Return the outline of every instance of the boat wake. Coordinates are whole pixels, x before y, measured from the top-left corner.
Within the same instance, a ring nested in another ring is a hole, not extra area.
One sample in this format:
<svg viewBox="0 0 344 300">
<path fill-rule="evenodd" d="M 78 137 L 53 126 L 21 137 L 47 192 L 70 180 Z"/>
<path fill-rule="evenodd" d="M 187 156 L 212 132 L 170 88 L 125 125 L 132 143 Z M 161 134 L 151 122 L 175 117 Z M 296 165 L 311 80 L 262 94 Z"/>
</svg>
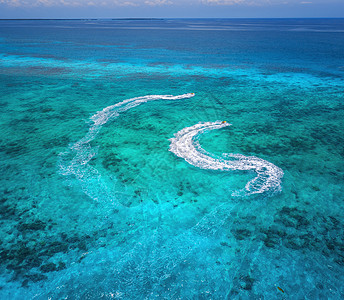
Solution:
<svg viewBox="0 0 344 300">
<path fill-rule="evenodd" d="M 245 194 L 249 195 L 267 192 L 274 193 L 281 191 L 281 179 L 284 173 L 280 168 L 269 162 L 254 156 L 245 156 L 241 154 L 235 154 L 231 153 L 223 154 L 223 157 L 217 157 L 209 153 L 202 148 L 198 141 L 198 136 L 207 131 L 224 128 L 232 125 L 224 121 L 217 121 L 215 122 L 211 122 L 199 123 L 193 126 L 185 128 L 176 133 L 174 138 L 170 139 L 171 143 L 169 150 L 179 157 L 183 158 L 191 165 L 204 169 L 227 171 L 232 170 L 242 170 L 247 171 L 252 170 L 256 172 L 257 176 L 246 184 L 245 189 Z"/>
<path fill-rule="evenodd" d="M 96 137 L 104 125 L 120 116 L 120 114 L 139 105 L 150 101 L 161 100 L 178 100 L 190 98 L 194 96 L 194 92 L 185 94 L 175 96 L 171 95 L 150 95 L 128 99 L 116 104 L 109 106 L 98 112 L 91 117 L 91 124 L 86 135 L 78 141 L 70 145 L 67 151 L 60 153 L 59 158 L 59 166 L 60 174 L 68 176 L 74 176 L 79 182 L 84 192 L 93 199 L 97 201 L 108 202 L 119 205 L 118 196 L 103 182 L 100 174 L 97 169 L 89 165 L 90 160 L 96 156 L 98 152 L 98 147 L 92 147 L 91 143 Z"/>
<path fill-rule="evenodd" d="M 133 98 L 105 108 L 91 117 L 91 124 L 87 133 L 83 138 L 72 144 L 66 152 L 60 154 L 60 174 L 71 176 L 79 181 L 85 193 L 95 200 L 110 203 L 112 208 L 119 206 L 125 210 L 125 216 L 131 220 L 142 220 L 159 219 L 155 229 L 151 231 L 147 228 L 136 236 L 136 231 L 127 235 L 138 240 L 123 248 L 109 249 L 109 256 L 96 264 L 100 266 L 99 277 L 106 281 L 105 286 L 111 286 L 113 291 L 109 292 L 111 296 L 116 295 L 124 299 L 159 298 L 165 291 L 165 285 L 169 286 L 169 295 L 177 292 L 167 279 L 173 277 L 180 265 L 198 249 L 204 249 L 199 252 L 205 252 L 213 246 L 212 238 L 232 215 L 230 223 L 234 223 L 237 213 L 238 197 L 220 204 L 206 214 L 195 224 L 180 234 L 164 239 L 166 233 L 161 225 L 161 206 L 152 206 L 149 202 L 137 207 L 125 208 L 117 191 L 111 190 L 96 169 L 88 163 L 97 153 L 97 149 L 91 143 L 106 123 L 117 118 L 124 112 L 143 103 L 154 100 L 174 100 L 190 98 L 195 94 L 185 94 L 178 96 L 155 95 Z M 256 172 L 257 176 L 245 185 L 245 194 L 252 194 L 268 192 L 270 196 L 281 189 L 281 179 L 283 175 L 283 171 L 271 163 L 256 157 L 230 153 L 217 157 L 205 151 L 198 142 L 198 137 L 204 132 L 231 126 L 225 122 L 218 121 L 202 123 L 182 129 L 171 140 L 170 151 L 182 158 L 192 165 L 200 168 L 223 171 L 234 170 L 252 170 Z M 60 289 L 53 288 L 49 298 L 63 298 L 70 293 L 68 289 Z M 241 270 L 242 260 L 232 263 L 233 270 Z M 240 246 L 244 253 L 249 253 L 251 249 L 251 243 L 244 249 Z M 94 276 L 88 281 L 88 273 L 82 281 L 87 282 L 93 282 Z M 104 278 L 103 272 L 111 275 L 110 279 Z M 164 212 L 165 216 L 169 213 L 166 204 Z M 72 286 L 68 279 L 64 286 Z M 83 290 L 85 286 L 81 286 L 73 290 Z M 234 271 L 232 276 L 233 280 L 238 272 Z M 92 257 L 89 263 L 93 266 Z M 112 272 L 108 270 L 110 264 Z M 72 277 L 70 281 L 75 282 Z M 154 221 L 150 226 L 154 226 Z"/>
</svg>

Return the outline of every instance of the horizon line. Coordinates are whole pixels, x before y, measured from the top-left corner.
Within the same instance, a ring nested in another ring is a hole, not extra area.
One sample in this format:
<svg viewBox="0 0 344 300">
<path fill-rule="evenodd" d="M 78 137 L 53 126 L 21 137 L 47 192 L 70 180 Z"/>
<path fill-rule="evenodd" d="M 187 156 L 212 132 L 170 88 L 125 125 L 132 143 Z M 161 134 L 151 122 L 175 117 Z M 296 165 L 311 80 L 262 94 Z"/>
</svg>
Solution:
<svg viewBox="0 0 344 300">
<path fill-rule="evenodd" d="M 344 17 L 230 17 L 226 18 L 220 17 L 160 17 L 162 18 L 155 17 L 149 18 L 151 17 L 125 18 L 119 18 L 101 17 L 97 18 L 91 17 L 86 17 L 84 18 L 0 18 L 0 21 L 7 20 L 155 20 L 178 19 L 344 19 Z"/>
</svg>

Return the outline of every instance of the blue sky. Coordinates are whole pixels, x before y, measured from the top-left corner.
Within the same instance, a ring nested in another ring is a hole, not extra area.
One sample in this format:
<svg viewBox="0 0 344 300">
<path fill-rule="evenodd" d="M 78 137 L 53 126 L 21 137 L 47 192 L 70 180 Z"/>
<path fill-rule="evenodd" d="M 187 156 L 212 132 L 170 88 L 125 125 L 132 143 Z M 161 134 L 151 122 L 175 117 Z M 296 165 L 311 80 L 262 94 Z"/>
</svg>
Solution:
<svg viewBox="0 0 344 300">
<path fill-rule="evenodd" d="M 224 18 L 253 17 L 344 17 L 344 0 L 0 0 L 0 18 L 130 18 L 151 17 L 174 18 L 220 17 Z"/>
</svg>

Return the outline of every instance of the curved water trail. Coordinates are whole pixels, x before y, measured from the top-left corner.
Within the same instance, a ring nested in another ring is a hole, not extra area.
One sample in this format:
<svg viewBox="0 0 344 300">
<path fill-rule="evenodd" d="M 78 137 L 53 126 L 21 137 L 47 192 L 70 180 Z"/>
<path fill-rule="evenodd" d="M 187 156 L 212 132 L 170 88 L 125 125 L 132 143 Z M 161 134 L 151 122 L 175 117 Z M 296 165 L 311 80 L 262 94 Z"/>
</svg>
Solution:
<svg viewBox="0 0 344 300">
<path fill-rule="evenodd" d="M 199 123 L 193 126 L 185 128 L 176 133 L 174 138 L 170 139 L 171 143 L 170 147 L 170 151 L 176 155 L 184 159 L 190 164 L 203 169 L 220 170 L 224 171 L 233 170 L 252 170 L 256 172 L 257 176 L 246 184 L 245 189 L 245 193 L 249 195 L 267 192 L 273 193 L 281 191 L 281 179 L 284 173 L 283 173 L 282 169 L 267 161 L 254 156 L 245 156 L 241 154 L 235 154 L 231 153 L 223 154 L 223 157 L 217 157 L 209 153 L 202 148 L 198 141 L 198 136 L 206 131 L 223 128 L 232 125 L 224 121 L 217 121 L 215 122 L 211 122 Z"/>
<path fill-rule="evenodd" d="M 171 95 L 150 95 L 128 99 L 116 104 L 109 106 L 98 112 L 91 117 L 91 122 L 92 122 L 86 135 L 78 141 L 70 145 L 68 150 L 59 154 L 59 170 L 62 175 L 74 176 L 79 182 L 84 192 L 93 199 L 97 201 L 110 202 L 115 205 L 119 205 L 119 201 L 120 193 L 117 193 L 112 190 L 104 183 L 98 170 L 88 164 L 91 159 L 97 155 L 98 151 L 98 147 L 92 147 L 91 143 L 96 137 L 104 124 L 117 118 L 122 113 L 141 104 L 151 101 L 158 100 L 177 100 L 190 98 L 194 96 L 194 93 L 187 93 L 185 94 L 175 96 Z"/>
<path fill-rule="evenodd" d="M 130 246 L 130 250 L 124 249 L 118 253 L 119 260 L 114 261 L 110 260 L 104 261 L 104 272 L 112 274 L 109 278 L 112 288 L 111 295 L 119 295 L 120 298 L 143 299 L 158 296 L 165 284 L 164 281 L 173 275 L 174 269 L 178 266 L 197 249 L 201 249 L 223 225 L 237 207 L 238 202 L 233 199 L 217 206 L 194 225 L 181 234 L 168 239 L 162 239 L 166 234 L 160 225 L 147 236 L 144 234 L 135 244 Z M 231 125 L 218 121 L 216 122 L 200 123 L 179 131 L 171 141 L 170 151 L 183 158 L 192 165 L 205 169 L 220 170 L 253 170 L 257 173 L 257 177 L 250 181 L 246 186 L 246 193 L 261 193 L 267 191 L 277 191 L 281 189 L 280 185 L 283 171 L 269 162 L 253 156 L 249 157 L 239 154 L 225 154 L 226 159 L 222 157 L 216 157 L 202 149 L 197 139 L 200 134 L 209 130 L 218 129 Z M 133 98 L 105 108 L 91 117 L 92 123 L 87 134 L 82 139 L 71 145 L 68 151 L 60 154 L 60 172 L 65 175 L 73 175 L 80 183 L 86 194 L 96 200 L 110 201 L 115 208 L 119 204 L 118 195 L 109 189 L 103 181 L 99 172 L 87 163 L 97 154 L 97 149 L 92 147 L 91 143 L 105 124 L 119 116 L 122 112 L 148 101 L 161 99 L 166 100 L 175 100 L 193 97 L 195 94 L 186 94 L 178 96 L 171 96 L 159 95 Z M 60 296 L 67 291 L 58 291 L 54 289 L 50 295 Z M 119 249 L 109 249 L 117 252 Z M 142 206 L 143 211 L 146 206 Z M 146 209 L 150 209 L 148 205 Z"/>
<path fill-rule="evenodd" d="M 159 238 L 154 234 L 150 237 L 144 237 L 140 240 L 112 266 L 114 277 L 113 285 L 117 293 L 133 298 L 139 298 L 155 291 L 165 279 L 169 278 L 173 269 L 177 266 L 208 238 L 216 233 L 229 216 L 236 203 L 231 202 L 220 205 L 207 214 L 196 224 L 183 233 L 160 245 L 156 242 Z M 91 117 L 92 123 L 86 135 L 78 141 L 69 146 L 69 150 L 60 154 L 60 173 L 64 175 L 73 176 L 80 182 L 85 193 L 95 200 L 110 201 L 114 207 L 119 206 L 118 195 L 108 188 L 102 180 L 101 175 L 96 169 L 87 163 L 97 154 L 97 148 L 92 147 L 91 143 L 106 123 L 119 117 L 121 113 L 148 101 L 157 100 L 176 100 L 194 97 L 194 93 L 177 96 L 161 95 L 146 96 L 130 99 L 105 108 Z"/>
</svg>

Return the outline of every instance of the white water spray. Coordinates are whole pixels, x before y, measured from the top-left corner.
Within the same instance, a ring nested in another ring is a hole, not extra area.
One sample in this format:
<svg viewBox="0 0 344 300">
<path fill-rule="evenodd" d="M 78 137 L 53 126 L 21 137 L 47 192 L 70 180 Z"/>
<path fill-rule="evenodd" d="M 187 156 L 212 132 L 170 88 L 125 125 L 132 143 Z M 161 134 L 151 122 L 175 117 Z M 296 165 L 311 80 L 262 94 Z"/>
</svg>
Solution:
<svg viewBox="0 0 344 300">
<path fill-rule="evenodd" d="M 268 192 L 274 193 L 281 191 L 281 179 L 283 176 L 283 172 L 280 168 L 269 162 L 254 156 L 246 156 L 239 154 L 228 153 L 223 155 L 226 159 L 222 157 L 216 157 L 203 149 L 198 142 L 198 136 L 206 131 L 223 128 L 232 125 L 224 121 L 217 121 L 215 122 L 211 122 L 199 123 L 193 126 L 185 128 L 176 133 L 174 138 L 170 139 L 171 143 L 170 147 L 170 151 L 176 155 L 184 159 L 191 165 L 204 169 L 227 171 L 232 170 L 240 170 L 247 171 L 252 170 L 256 172 L 257 176 L 246 184 L 245 189 L 247 195 Z"/>
</svg>

